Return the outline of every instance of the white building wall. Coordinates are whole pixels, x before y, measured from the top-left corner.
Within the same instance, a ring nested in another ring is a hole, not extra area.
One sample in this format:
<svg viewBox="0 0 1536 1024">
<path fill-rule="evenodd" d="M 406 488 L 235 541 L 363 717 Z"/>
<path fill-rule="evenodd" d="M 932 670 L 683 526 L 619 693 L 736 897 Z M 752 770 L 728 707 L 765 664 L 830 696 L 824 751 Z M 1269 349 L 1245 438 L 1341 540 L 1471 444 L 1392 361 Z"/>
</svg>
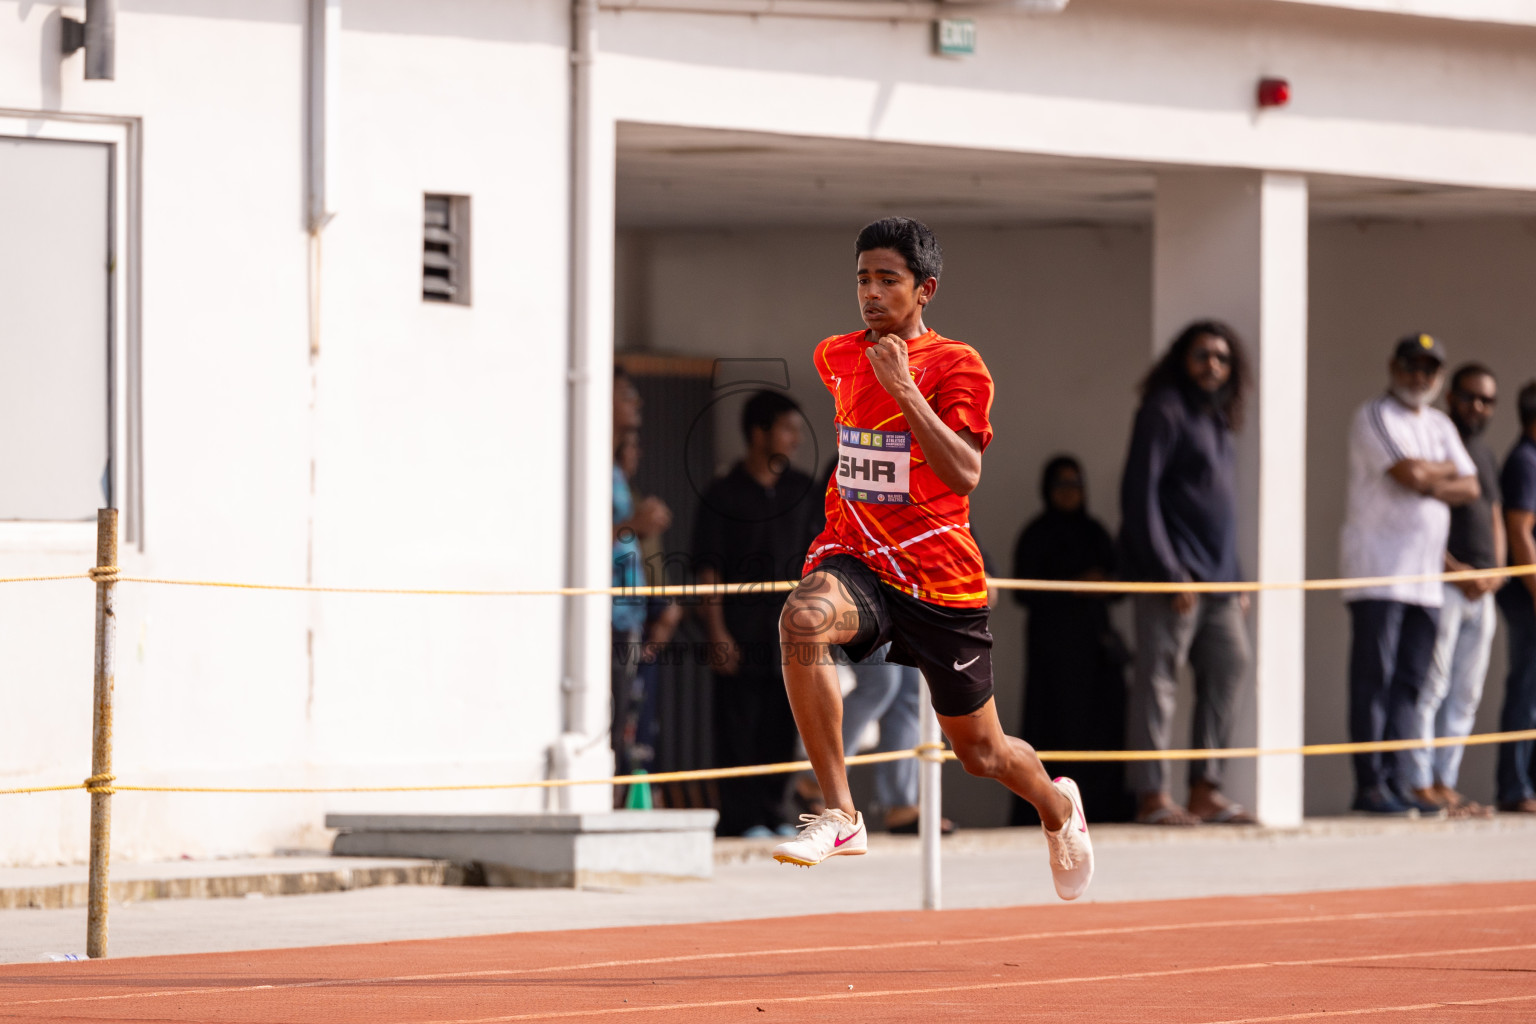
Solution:
<svg viewBox="0 0 1536 1024">
<path fill-rule="evenodd" d="M 200 12 L 124 2 L 118 15 L 116 82 L 82 82 L 80 55 L 57 62 L 58 6 L 0 1 L 0 111 L 100 113 L 142 120 L 143 549 L 127 545 L 120 561 L 132 574 L 292 583 L 305 581 L 313 515 L 315 580 L 335 584 L 466 587 L 556 586 L 563 582 L 566 295 L 566 35 L 564 4 L 365 2 L 345 4 L 330 207 L 339 215 L 325 235 L 322 343 L 312 390 L 303 196 L 304 3 L 231 1 Z M 551 600 L 321 596 L 120 584 L 115 771 L 122 783 L 210 785 L 418 784 L 542 779 L 547 749 L 559 734 L 559 609 Z M 0 727 L 0 787 L 74 782 L 90 772 L 91 587 L 73 582 L 0 587 L 0 691 L 9 710 Z M 130 860 L 322 845 L 324 811 L 354 807 L 541 807 L 542 793 L 408 797 L 121 795 L 115 799 L 114 854 Z M 424 306 L 420 298 L 422 194 L 432 190 L 473 196 L 475 300 L 471 308 Z M 87 810 L 78 792 L 6 798 L 0 864 L 83 860 Z M 93 561 L 91 526 L 0 524 L 0 574 L 78 572 Z"/>
<path fill-rule="evenodd" d="M 305 286 L 297 112 L 302 107 L 300 4 L 231 4 L 220 19 L 123 10 L 118 20 L 117 82 L 83 82 L 80 55 L 57 62 L 60 14 L 54 5 L 6 3 L 0 10 L 5 29 L 0 105 L 15 110 L 59 110 L 143 117 L 143 228 L 138 250 L 120 238 L 120 259 L 142 256 L 144 549 L 126 548 L 120 561 L 129 571 L 175 576 L 294 580 L 304 571 L 306 472 Z M 204 784 L 265 776 L 270 766 L 303 761 L 303 743 L 292 708 L 302 700 L 305 675 L 303 604 L 259 595 L 121 586 L 115 770 L 123 782 Z M 6 721 L 34 756 L 5 763 L 6 785 L 53 784 L 81 779 L 90 765 L 90 586 L 83 582 L 8 586 L 0 594 L 9 637 L 3 665 L 6 693 L 31 693 L 30 717 Z M 245 804 L 119 796 L 115 853 L 130 858 L 270 847 L 292 836 L 302 816 L 278 797 Z M 0 862 L 40 863 L 84 857 L 87 810 L 83 795 L 68 793 L 14 798 L 0 836 Z M 71 572 L 94 561 L 93 526 L 0 524 L 5 546 L 42 572 Z M 40 550 L 27 543 L 38 532 L 52 537 Z M 119 180 L 119 203 L 131 199 Z"/>
<path fill-rule="evenodd" d="M 567 33 L 562 6 L 465 0 L 435 4 L 363 2 L 345 4 L 340 54 L 336 168 L 329 201 L 336 218 L 325 232 L 323 320 L 316 403 L 317 495 L 315 578 L 387 585 L 501 588 L 560 586 L 564 571 L 564 374 L 567 355 Z M 559 732 L 560 605 L 552 598 L 328 598 L 318 601 L 314 729 L 336 772 L 418 778 L 424 781 L 542 778 L 547 749 Z M 472 305 L 430 304 L 420 300 L 422 196 L 429 192 L 471 196 Z M 542 793 L 374 798 L 366 806 L 542 807 Z"/>
</svg>

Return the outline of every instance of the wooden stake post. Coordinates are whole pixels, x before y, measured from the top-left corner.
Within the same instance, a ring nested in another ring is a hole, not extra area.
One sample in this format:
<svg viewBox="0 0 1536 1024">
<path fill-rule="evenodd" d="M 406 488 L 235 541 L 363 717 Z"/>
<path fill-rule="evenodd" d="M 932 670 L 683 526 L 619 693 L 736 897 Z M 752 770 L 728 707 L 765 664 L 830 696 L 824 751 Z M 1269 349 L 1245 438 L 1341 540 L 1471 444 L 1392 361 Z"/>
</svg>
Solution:
<svg viewBox="0 0 1536 1024">
<path fill-rule="evenodd" d="M 89 864 L 87 954 L 92 959 L 107 957 L 107 934 L 112 780 L 112 742 L 115 634 L 115 596 L 118 513 L 116 509 L 99 509 L 98 514 L 96 568 L 91 575 L 96 582 L 92 774 L 85 784 L 90 796 L 90 860 Z"/>
</svg>

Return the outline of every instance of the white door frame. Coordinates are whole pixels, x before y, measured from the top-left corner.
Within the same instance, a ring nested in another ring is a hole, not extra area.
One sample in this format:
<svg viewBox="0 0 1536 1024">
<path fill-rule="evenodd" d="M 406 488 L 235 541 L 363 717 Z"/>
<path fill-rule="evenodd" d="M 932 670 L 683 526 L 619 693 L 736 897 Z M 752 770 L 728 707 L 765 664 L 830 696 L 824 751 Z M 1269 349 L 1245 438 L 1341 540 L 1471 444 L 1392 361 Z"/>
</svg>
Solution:
<svg viewBox="0 0 1536 1024">
<path fill-rule="evenodd" d="M 141 251 L 142 123 L 139 118 L 0 108 L 0 135 L 20 139 L 106 144 L 110 152 L 109 209 L 112 261 L 108 324 L 111 395 L 111 494 L 122 515 L 122 544 L 144 550 L 141 378 Z M 9 522 L 0 524 L 0 550 L 43 548 L 68 552 L 73 557 L 79 549 L 94 558 L 95 523 Z"/>
</svg>

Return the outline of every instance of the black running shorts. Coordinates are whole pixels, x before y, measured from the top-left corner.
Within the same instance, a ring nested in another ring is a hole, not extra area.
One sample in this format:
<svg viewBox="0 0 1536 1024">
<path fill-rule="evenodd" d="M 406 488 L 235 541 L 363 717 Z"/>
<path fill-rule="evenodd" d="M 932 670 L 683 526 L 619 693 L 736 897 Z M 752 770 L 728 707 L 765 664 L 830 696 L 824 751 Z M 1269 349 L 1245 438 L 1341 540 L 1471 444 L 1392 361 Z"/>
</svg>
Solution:
<svg viewBox="0 0 1536 1024">
<path fill-rule="evenodd" d="M 993 638 L 988 627 L 989 608 L 956 608 L 924 602 L 885 583 L 865 563 L 850 555 L 834 555 L 820 562 L 815 571 L 826 572 L 841 581 L 860 609 L 857 636 L 840 647 L 851 661 L 859 662 L 888 641 L 892 644 L 886 660 L 920 669 L 928 683 L 935 712 L 945 717 L 967 716 L 985 705 L 994 693 L 991 653 Z"/>
</svg>

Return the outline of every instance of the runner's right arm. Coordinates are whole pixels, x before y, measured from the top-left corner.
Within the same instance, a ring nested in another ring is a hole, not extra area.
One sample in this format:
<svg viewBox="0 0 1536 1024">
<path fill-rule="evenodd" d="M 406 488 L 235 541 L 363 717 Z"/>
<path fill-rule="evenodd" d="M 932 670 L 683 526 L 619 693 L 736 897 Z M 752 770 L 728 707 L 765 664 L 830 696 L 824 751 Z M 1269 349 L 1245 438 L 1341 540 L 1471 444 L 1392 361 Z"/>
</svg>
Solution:
<svg viewBox="0 0 1536 1024">
<path fill-rule="evenodd" d="M 893 335 L 885 335 L 865 351 L 881 385 L 897 402 L 929 465 L 942 483 L 959 496 L 968 495 L 980 482 L 982 440 L 968 428 L 954 430 L 944 423 L 924 398 L 909 374 L 906 343 Z"/>
</svg>

